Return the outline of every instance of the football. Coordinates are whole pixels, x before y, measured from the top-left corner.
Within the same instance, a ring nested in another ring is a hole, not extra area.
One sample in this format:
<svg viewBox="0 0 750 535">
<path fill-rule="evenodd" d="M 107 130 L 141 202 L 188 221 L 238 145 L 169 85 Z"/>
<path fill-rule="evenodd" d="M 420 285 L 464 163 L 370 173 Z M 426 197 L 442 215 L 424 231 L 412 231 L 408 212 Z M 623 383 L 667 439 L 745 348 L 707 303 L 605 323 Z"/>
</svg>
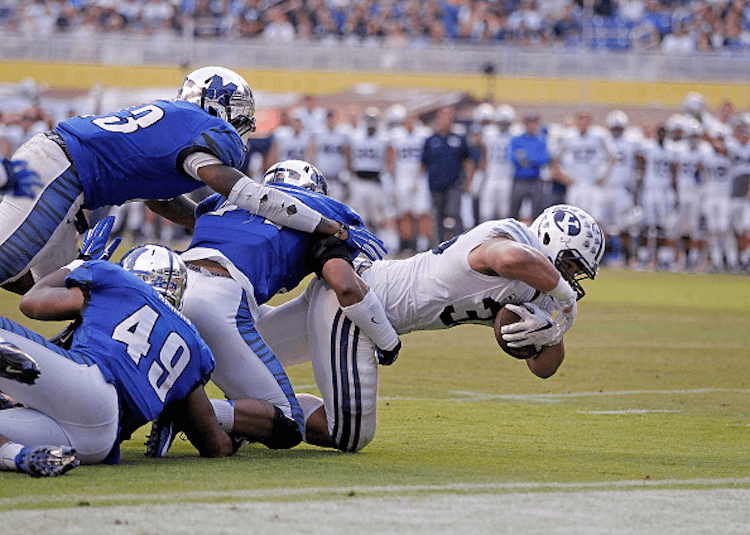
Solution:
<svg viewBox="0 0 750 535">
<path fill-rule="evenodd" d="M 504 306 L 498 313 L 495 319 L 494 328 L 496 339 L 498 343 L 505 353 L 517 359 L 527 359 L 537 356 L 538 352 L 535 345 L 529 345 L 517 348 L 509 347 L 507 342 L 502 338 L 501 329 L 503 326 L 518 322 L 521 318 L 516 314 Z"/>
</svg>

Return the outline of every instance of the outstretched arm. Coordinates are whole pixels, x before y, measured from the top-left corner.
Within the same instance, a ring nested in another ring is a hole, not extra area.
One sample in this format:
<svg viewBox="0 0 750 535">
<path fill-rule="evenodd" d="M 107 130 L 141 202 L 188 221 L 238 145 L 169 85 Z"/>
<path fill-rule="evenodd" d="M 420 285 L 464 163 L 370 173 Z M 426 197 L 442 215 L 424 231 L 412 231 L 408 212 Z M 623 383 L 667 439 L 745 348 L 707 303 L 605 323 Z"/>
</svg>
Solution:
<svg viewBox="0 0 750 535">
<path fill-rule="evenodd" d="M 233 454 L 233 444 L 231 438 L 220 426 L 212 405 L 207 397 L 203 386 L 199 386 L 184 399 L 174 404 L 177 425 L 179 429 L 183 430 L 190 441 L 203 457 L 224 457 Z"/>
<path fill-rule="evenodd" d="M 66 288 L 65 279 L 70 272 L 67 268 L 62 268 L 42 278 L 22 298 L 19 305 L 21 312 L 29 318 L 40 320 L 70 320 L 79 318 L 85 302 L 84 294 L 79 287 Z"/>
</svg>

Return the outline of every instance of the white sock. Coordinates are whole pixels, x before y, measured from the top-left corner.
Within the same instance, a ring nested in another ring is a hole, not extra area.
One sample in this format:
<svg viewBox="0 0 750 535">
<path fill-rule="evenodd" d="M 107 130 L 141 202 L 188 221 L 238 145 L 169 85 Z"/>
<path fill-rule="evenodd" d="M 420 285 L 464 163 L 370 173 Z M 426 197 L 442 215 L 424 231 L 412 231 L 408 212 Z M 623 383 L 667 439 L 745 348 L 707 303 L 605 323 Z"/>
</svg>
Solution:
<svg viewBox="0 0 750 535">
<path fill-rule="evenodd" d="M 211 399 L 210 401 L 212 405 L 220 426 L 225 432 L 229 433 L 233 429 L 234 419 L 234 413 L 235 409 L 232 401 L 225 399 L 226 400 Z"/>
<path fill-rule="evenodd" d="M 12 442 L 8 442 L 0 447 L 0 469 L 8 471 L 18 471 L 18 469 L 15 460 L 17 456 L 23 448 L 24 446 L 20 444 Z"/>
</svg>

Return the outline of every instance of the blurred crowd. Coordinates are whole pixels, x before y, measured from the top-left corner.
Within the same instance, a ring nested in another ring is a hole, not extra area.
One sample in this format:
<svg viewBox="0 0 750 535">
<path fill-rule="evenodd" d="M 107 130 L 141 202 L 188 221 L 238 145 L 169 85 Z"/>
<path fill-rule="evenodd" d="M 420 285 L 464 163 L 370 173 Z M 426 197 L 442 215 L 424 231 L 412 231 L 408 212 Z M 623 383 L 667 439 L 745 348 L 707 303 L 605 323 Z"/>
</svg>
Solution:
<svg viewBox="0 0 750 535">
<path fill-rule="evenodd" d="M 684 54 L 705 51 L 742 51 L 750 48 L 750 3 L 746 0 L 594 0 L 590 3 L 582 0 L 204 0 L 0 0 L 0 27 L 7 31 L 46 35 L 57 32 L 86 37 L 97 34 L 117 32 L 130 35 L 181 34 L 188 30 L 198 37 L 221 37 L 259 39 L 280 43 L 317 41 L 327 43 L 351 42 L 376 46 L 385 45 L 419 47 L 432 44 L 467 43 L 493 45 L 579 47 L 676 53 Z"/>
<path fill-rule="evenodd" d="M 634 124 L 622 110 L 610 110 L 602 124 L 595 124 L 589 111 L 579 110 L 564 124 L 547 121 L 536 112 L 517 117 L 511 105 L 483 102 L 470 111 L 453 112 L 449 132 L 441 132 L 441 112 L 416 117 L 398 103 L 381 110 L 370 106 L 360 117 L 341 116 L 336 110 L 317 107 L 312 98 L 282 114 L 282 123 L 270 136 L 251 139 L 247 173 L 259 178 L 269 163 L 285 159 L 304 159 L 316 164 L 327 177 L 332 195 L 350 204 L 385 241 L 393 254 L 407 255 L 433 246 L 452 235 L 440 235 L 441 226 L 454 229 L 453 235 L 483 221 L 511 217 L 530 222 L 544 207 L 558 203 L 575 204 L 591 213 L 607 233 L 606 264 L 613 267 L 705 272 L 747 272 L 750 267 L 750 113 L 735 110 L 729 101 L 710 114 L 701 93 L 686 94 L 682 110 L 661 123 Z M 428 176 L 429 162 L 423 155 L 436 136 L 452 146 L 451 135 L 466 141 L 471 159 L 460 179 L 460 220 L 446 223 L 436 216 L 441 212 L 435 192 L 443 188 L 439 177 Z M 538 171 L 535 176 L 524 172 L 525 161 L 536 157 L 520 148 L 527 137 L 536 140 L 547 157 L 528 165 Z M 540 206 L 527 186 L 539 184 Z"/>
<path fill-rule="evenodd" d="M 260 132 L 250 139 L 243 171 L 259 182 L 272 163 L 293 158 L 313 162 L 327 178 L 331 196 L 348 203 L 383 240 L 394 257 L 426 250 L 483 221 L 511 217 L 529 222 L 548 205 L 567 202 L 587 210 L 601 225 L 607 236 L 606 264 L 613 267 L 683 271 L 749 272 L 750 268 L 750 111 L 735 110 L 729 101 L 709 113 L 703 95 L 692 92 L 685 96 L 682 108 L 663 123 L 635 124 L 622 110 L 612 110 L 597 125 L 588 111 L 580 109 L 562 123 L 549 121 L 535 112 L 516 117 L 515 108 L 505 103 L 484 102 L 458 109 L 448 106 L 417 115 L 399 103 L 357 110 L 349 107 L 321 107 L 314 97 L 306 95 L 295 105 L 277 110 L 280 123 L 270 131 Z M 115 231 L 136 243 L 157 241 L 179 247 L 190 237 L 184 230 L 152 214 L 139 202 L 110 209 L 118 217 Z M 0 155 L 8 157 L 30 136 L 51 129 L 59 121 L 34 98 L 26 108 L 0 114 Z M 94 221 L 111 211 L 90 215 Z M 209 192 L 196 191 L 195 201 Z"/>
</svg>

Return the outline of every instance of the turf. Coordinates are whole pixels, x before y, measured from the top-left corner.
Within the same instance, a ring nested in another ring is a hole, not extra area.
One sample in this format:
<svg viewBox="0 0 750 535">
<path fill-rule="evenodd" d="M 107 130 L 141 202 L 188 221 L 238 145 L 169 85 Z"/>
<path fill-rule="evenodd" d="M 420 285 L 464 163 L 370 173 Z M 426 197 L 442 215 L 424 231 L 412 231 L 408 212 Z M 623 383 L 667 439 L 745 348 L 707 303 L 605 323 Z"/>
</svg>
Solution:
<svg viewBox="0 0 750 535">
<path fill-rule="evenodd" d="M 146 427 L 123 446 L 123 462 L 117 466 L 80 467 L 59 479 L 37 480 L 11 473 L 0 473 L 0 510 L 192 501 L 205 503 L 243 501 L 256 492 L 269 491 L 265 499 L 288 501 L 289 495 L 272 491 L 316 489 L 316 498 L 348 492 L 360 495 L 386 488 L 410 495 L 466 486 L 502 493 L 523 484 L 535 484 L 534 489 L 563 484 L 615 485 L 636 481 L 706 488 L 728 484 L 750 488 L 750 396 L 750 279 L 738 276 L 705 276 L 604 270 L 595 282 L 588 281 L 576 324 L 566 338 L 567 357 L 558 373 L 545 381 L 532 376 L 523 362 L 500 353 L 490 329 L 466 325 L 449 331 L 413 333 L 404 337 L 404 351 L 394 366 L 381 369 L 378 435 L 360 454 L 345 454 L 304 446 L 288 451 L 271 451 L 258 446 L 244 446 L 236 457 L 217 460 L 200 459 L 190 444 L 178 440 L 166 460 L 148 460 L 142 456 Z M 15 309 L 18 299 L 5 293 L 0 295 L 0 312 L 50 336 L 62 326 L 22 320 Z M 291 368 L 290 377 L 299 390 L 315 392 L 310 366 Z"/>
</svg>

